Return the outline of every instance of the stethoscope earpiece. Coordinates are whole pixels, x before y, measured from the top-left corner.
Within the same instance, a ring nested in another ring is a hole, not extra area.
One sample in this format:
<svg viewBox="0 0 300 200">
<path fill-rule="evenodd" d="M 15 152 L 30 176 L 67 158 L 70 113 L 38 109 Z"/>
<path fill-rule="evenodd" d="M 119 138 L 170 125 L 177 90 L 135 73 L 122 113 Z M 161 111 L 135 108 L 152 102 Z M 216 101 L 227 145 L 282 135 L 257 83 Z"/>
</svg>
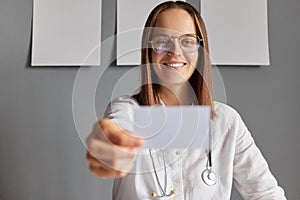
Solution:
<svg viewBox="0 0 300 200">
<path fill-rule="evenodd" d="M 216 184 L 216 175 L 214 171 L 210 168 L 208 168 L 204 170 L 202 174 L 202 178 L 205 184 L 209 186 L 211 186 Z"/>
</svg>

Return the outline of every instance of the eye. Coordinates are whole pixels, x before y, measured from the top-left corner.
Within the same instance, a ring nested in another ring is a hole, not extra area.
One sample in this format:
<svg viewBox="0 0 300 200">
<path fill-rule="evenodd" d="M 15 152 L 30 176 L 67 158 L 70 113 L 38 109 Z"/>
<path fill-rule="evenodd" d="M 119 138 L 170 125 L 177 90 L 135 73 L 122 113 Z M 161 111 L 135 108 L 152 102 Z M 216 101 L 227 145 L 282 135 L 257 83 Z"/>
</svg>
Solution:
<svg viewBox="0 0 300 200">
<path fill-rule="evenodd" d="M 169 51 L 171 43 L 171 41 L 169 37 L 164 35 L 157 35 L 157 36 L 153 38 L 152 42 L 152 46 L 155 52 L 160 53 L 164 52 Z"/>
<path fill-rule="evenodd" d="M 184 47 L 192 47 L 196 45 L 197 44 L 197 40 L 193 38 L 185 38 L 181 40 L 181 45 Z"/>
<path fill-rule="evenodd" d="M 154 40 L 154 45 L 157 46 L 166 46 L 170 43 L 169 42 L 167 39 L 163 38 L 156 38 L 158 39 Z"/>
</svg>

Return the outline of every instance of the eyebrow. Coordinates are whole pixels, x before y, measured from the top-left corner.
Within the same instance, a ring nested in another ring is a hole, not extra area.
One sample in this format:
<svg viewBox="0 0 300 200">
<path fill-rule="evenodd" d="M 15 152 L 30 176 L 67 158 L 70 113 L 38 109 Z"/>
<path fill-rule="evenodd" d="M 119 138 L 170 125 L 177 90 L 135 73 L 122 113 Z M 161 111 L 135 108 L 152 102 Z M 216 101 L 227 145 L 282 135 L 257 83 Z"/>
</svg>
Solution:
<svg viewBox="0 0 300 200">
<path fill-rule="evenodd" d="M 174 37 L 174 35 L 172 35 L 165 33 L 156 33 L 158 34 L 154 34 L 150 37 L 158 36 L 162 35 L 160 36 L 165 36 Z M 193 36 L 194 35 L 198 35 L 195 33 L 184 33 L 182 34 L 176 36 L 176 37 L 184 35 L 189 35 Z"/>
</svg>

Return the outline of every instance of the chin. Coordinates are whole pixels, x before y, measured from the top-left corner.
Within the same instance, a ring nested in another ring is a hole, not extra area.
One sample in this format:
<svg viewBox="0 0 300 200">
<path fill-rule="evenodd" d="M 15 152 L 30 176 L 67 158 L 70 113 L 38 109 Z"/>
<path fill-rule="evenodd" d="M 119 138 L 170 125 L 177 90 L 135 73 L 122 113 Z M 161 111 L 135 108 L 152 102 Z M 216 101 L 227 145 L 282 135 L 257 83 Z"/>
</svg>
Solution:
<svg viewBox="0 0 300 200">
<path fill-rule="evenodd" d="M 189 81 L 183 77 L 174 77 L 171 79 L 165 79 L 159 82 L 164 86 L 178 86 L 184 84 L 185 84 Z"/>
</svg>

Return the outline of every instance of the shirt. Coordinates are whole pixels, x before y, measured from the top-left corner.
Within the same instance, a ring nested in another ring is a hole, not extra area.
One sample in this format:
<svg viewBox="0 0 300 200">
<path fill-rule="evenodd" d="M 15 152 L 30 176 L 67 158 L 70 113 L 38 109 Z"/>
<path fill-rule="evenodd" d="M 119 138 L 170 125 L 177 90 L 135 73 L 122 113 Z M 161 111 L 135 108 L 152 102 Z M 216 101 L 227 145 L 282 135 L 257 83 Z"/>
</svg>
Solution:
<svg viewBox="0 0 300 200">
<path fill-rule="evenodd" d="M 166 193 L 170 193 L 171 190 L 176 189 L 176 194 L 170 196 L 162 199 L 182 200 L 203 199 L 226 200 L 230 198 L 233 183 L 244 199 L 249 200 L 261 200 L 286 199 L 283 191 L 270 171 L 268 165 L 259 149 L 257 147 L 249 131 L 245 125 L 237 111 L 229 106 L 219 102 L 214 102 L 214 109 L 216 114 L 212 120 L 211 132 L 212 146 L 212 168 L 216 174 L 217 181 L 215 185 L 211 186 L 206 185 L 202 179 L 202 174 L 208 165 L 208 157 L 207 150 L 199 149 L 175 149 L 153 150 L 152 156 L 152 160 L 148 149 L 140 149 L 135 159 L 135 168 L 126 177 L 115 179 L 112 194 L 114 200 L 136 200 L 140 199 L 147 200 L 154 199 L 151 194 L 155 192 L 159 195 L 161 195 L 159 184 L 164 188 L 166 182 Z M 105 112 L 104 117 L 109 118 L 127 130 L 133 131 L 133 109 L 139 107 L 138 102 L 129 96 L 122 96 L 111 101 Z M 157 174 L 157 179 L 154 171 L 154 167 Z"/>
</svg>

